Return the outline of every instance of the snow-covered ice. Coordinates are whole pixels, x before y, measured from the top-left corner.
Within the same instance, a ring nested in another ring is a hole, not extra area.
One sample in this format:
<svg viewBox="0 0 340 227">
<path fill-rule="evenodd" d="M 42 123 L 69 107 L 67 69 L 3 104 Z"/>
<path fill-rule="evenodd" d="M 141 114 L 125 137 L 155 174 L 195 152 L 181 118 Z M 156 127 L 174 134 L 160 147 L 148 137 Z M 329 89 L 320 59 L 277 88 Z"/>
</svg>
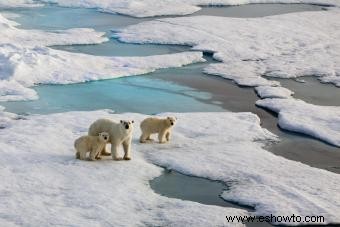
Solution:
<svg viewBox="0 0 340 227">
<path fill-rule="evenodd" d="M 320 80 L 339 85 L 340 66 L 340 11 L 338 7 L 327 11 L 296 13 L 259 18 L 234 18 L 206 16 L 171 18 L 153 20 L 130 26 L 122 29 L 115 34 L 120 40 L 126 42 L 145 43 L 178 44 L 190 45 L 196 50 L 204 50 L 214 53 L 213 57 L 221 63 L 211 65 L 205 69 L 206 73 L 214 74 L 235 80 L 239 85 L 254 86 L 272 85 L 273 82 L 261 77 L 263 75 L 286 78 L 294 78 L 309 75 L 318 76 Z"/>
<path fill-rule="evenodd" d="M 25 7 L 35 7 L 42 6 L 42 4 L 40 4 L 34 1 L 30 0 L 0 0 L 0 8 L 8 8 Z"/>
<path fill-rule="evenodd" d="M 0 106 L 0 129 L 2 129 L 9 126 L 9 125 L 17 116 L 17 115 L 12 113 L 6 112 L 4 107 L 2 106 Z"/>
<path fill-rule="evenodd" d="M 272 141 L 276 141 L 277 137 L 260 127 L 259 117 L 250 113 L 189 113 L 173 114 L 179 119 L 174 131 L 172 141 L 168 144 L 139 144 L 138 140 L 140 133 L 137 125 L 147 116 L 139 114 L 128 114 L 116 115 L 106 111 L 95 111 L 91 112 L 72 112 L 48 115 L 27 116 L 25 120 L 15 120 L 10 127 L 0 130 L 1 144 L 0 174 L 2 181 L 0 185 L 0 223 L 8 225 L 27 225 L 126 226 L 146 225 L 179 226 L 227 226 L 225 215 L 244 215 L 248 212 L 235 209 L 204 205 L 192 202 L 162 197 L 152 192 L 147 181 L 161 174 L 161 169 L 150 162 L 188 174 L 225 182 L 232 187 L 223 193 L 223 197 L 229 200 L 255 206 L 257 215 L 324 215 L 326 222 L 339 222 L 340 199 L 337 195 L 340 189 L 339 183 L 339 175 L 276 156 L 263 149 L 264 145 Z M 132 160 L 117 162 L 110 159 L 93 162 L 78 161 L 74 159 L 73 140 L 79 136 L 87 133 L 88 126 L 96 119 L 102 117 L 117 119 L 136 119 L 132 151 Z"/>
<path fill-rule="evenodd" d="M 106 34 L 103 32 L 97 32 L 93 29 L 85 28 L 77 28 L 65 30 L 53 31 L 29 30 L 21 29 L 17 28 L 18 24 L 15 22 L 6 18 L 0 14 L 0 27 L 1 33 L 0 40 L 0 44 L 15 44 L 23 46 L 37 46 L 35 45 L 43 46 L 60 45 L 83 44 L 95 44 L 104 42 L 109 40 L 104 35 Z"/>
<path fill-rule="evenodd" d="M 108 79 L 149 73 L 161 68 L 178 67 L 188 64 L 204 61 L 201 52 L 185 52 L 173 54 L 148 56 L 146 57 L 106 57 L 66 52 L 43 47 L 28 48 L 7 44 L 9 45 L 0 45 L 0 79 L 0 86 L 6 89 L 0 92 L 1 100 L 21 100 L 36 99 L 36 93 L 29 88 L 37 84 L 64 84 L 84 82 L 93 80 Z"/>
<path fill-rule="evenodd" d="M 295 93 L 290 90 L 286 88 L 282 87 L 264 86 L 258 86 L 260 87 L 255 87 L 255 90 L 259 97 L 260 96 L 262 98 L 289 98 Z"/>
<path fill-rule="evenodd" d="M 136 17 L 146 17 L 168 15 L 182 15 L 191 14 L 201 9 L 200 6 L 219 5 L 229 6 L 232 5 L 239 5 L 255 3 L 300 3 L 313 4 L 330 5 L 339 6 L 340 4 L 338 0 L 104 0 L 100 1 L 94 0 L 41 0 L 44 2 L 49 2 L 56 3 L 62 6 L 74 7 L 97 8 L 102 11 L 113 13 L 125 14 Z"/>
<path fill-rule="evenodd" d="M 41 116 L 28 116 L 26 120 L 17 120 L 11 127 L 0 130 L 1 144 L 0 174 L 1 178 L 0 191 L 0 226 L 48 226 L 52 225 L 77 226 L 232 226 L 226 222 L 225 215 L 247 215 L 246 211 L 236 209 L 205 205 L 193 202 L 163 197 L 153 192 L 149 185 L 148 181 L 161 174 L 162 169 L 147 162 L 142 152 L 137 152 L 138 148 L 134 143 L 133 152 L 133 160 L 120 162 L 109 160 L 90 162 L 75 160 L 73 144 L 74 139 L 87 133 L 88 126 L 95 120 L 100 117 L 119 119 L 134 118 L 140 120 L 145 116 L 135 114 L 123 115 L 110 115 L 105 111 L 98 111 L 94 112 L 73 112 Z M 244 226 L 240 223 L 233 223 L 237 226 Z"/>
<path fill-rule="evenodd" d="M 307 103 L 301 100 L 293 99 L 264 99 L 256 101 L 256 105 L 257 105 L 278 113 L 278 123 L 281 128 L 288 130 L 305 134 L 319 139 L 327 142 L 336 146 L 340 147 L 340 107 L 334 106 L 320 106 Z"/>
<path fill-rule="evenodd" d="M 158 69 L 172 67 L 179 67 L 188 64 L 205 61 L 202 56 L 202 52 L 186 52 L 173 54 L 149 56 L 145 57 L 110 57 L 89 55 L 56 50 L 46 47 L 53 45 L 90 44 L 100 43 L 108 40 L 102 32 L 97 32 L 92 29 L 82 28 L 78 28 L 61 31 L 49 32 L 37 30 L 26 30 L 17 28 L 17 23 L 5 18 L 0 13 L 0 26 L 1 30 L 0 45 L 0 89 L 0 101 L 28 100 L 37 99 L 37 94 L 31 87 L 37 84 L 63 84 L 83 82 L 92 80 L 107 79 L 148 73 Z"/>
</svg>

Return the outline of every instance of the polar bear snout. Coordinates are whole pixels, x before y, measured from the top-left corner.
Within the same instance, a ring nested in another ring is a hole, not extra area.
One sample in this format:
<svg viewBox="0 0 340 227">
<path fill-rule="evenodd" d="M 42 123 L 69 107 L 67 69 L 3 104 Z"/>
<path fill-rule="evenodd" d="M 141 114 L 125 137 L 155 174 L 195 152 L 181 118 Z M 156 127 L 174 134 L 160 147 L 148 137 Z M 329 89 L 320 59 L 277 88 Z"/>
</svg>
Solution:
<svg viewBox="0 0 340 227">
<path fill-rule="evenodd" d="M 133 125 L 134 121 L 125 121 L 121 120 L 120 122 L 124 127 L 127 131 L 129 129 L 132 128 L 132 123 Z"/>
<path fill-rule="evenodd" d="M 102 140 L 107 142 L 109 139 L 109 133 L 105 132 L 101 132 L 103 133 L 99 133 L 99 138 L 100 136 Z"/>
</svg>

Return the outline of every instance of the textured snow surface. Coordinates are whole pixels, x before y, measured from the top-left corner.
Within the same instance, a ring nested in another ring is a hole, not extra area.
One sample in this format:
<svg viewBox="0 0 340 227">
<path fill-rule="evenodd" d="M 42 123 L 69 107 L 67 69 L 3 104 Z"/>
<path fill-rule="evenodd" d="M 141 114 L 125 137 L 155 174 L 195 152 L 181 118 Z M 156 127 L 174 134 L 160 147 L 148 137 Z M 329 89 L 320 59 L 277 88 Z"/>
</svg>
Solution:
<svg viewBox="0 0 340 227">
<path fill-rule="evenodd" d="M 193 202 L 167 198 L 154 193 L 150 187 L 148 181 L 161 174 L 162 169 L 147 162 L 135 143 L 133 149 L 133 160 L 117 162 L 111 159 L 93 162 L 75 160 L 73 142 L 78 136 L 86 134 L 89 125 L 100 116 L 115 119 L 136 119 L 140 120 L 145 116 L 132 114 L 126 115 L 110 115 L 102 110 L 95 112 L 78 112 L 39 116 L 31 116 L 24 120 L 17 120 L 10 128 L 0 129 L 1 146 L 0 175 L 2 180 L 0 186 L 0 226 L 48 226 L 52 225 L 75 226 L 232 226 L 226 222 L 225 215 L 246 215 L 246 211 L 230 208 L 204 205 Z M 170 148 L 164 145 L 165 150 Z"/>
<path fill-rule="evenodd" d="M 31 0 L 0 0 L 0 8 L 6 8 L 23 7 L 35 7 L 40 6 L 43 4 L 39 4 Z"/>
<path fill-rule="evenodd" d="M 25 30 L 16 28 L 16 23 L 5 18 L 0 13 L 0 26 L 1 30 L 0 43 L 0 101 L 32 100 L 38 98 L 36 92 L 29 87 L 38 84 L 64 84 L 82 82 L 93 80 L 107 79 L 148 73 L 160 68 L 177 67 L 192 63 L 204 61 L 201 52 L 186 52 L 173 54 L 142 57 L 108 57 L 87 55 L 56 50 L 46 47 L 53 45 L 82 44 L 91 44 L 100 43 L 108 40 L 102 32 L 97 32 L 92 29 L 81 28 L 71 29 L 63 31 L 48 32 L 36 30 Z"/>
<path fill-rule="evenodd" d="M 97 8 L 106 12 L 124 14 L 137 17 L 146 17 L 166 15 L 184 15 L 193 13 L 201 9 L 199 6 L 206 5 L 240 5 L 254 3 L 306 3 L 313 4 L 332 5 L 339 6 L 340 4 L 338 0 L 104 0 L 100 1 L 94 0 L 43 0 L 43 2 L 49 2 L 56 3 L 62 6 L 76 7 Z"/>
<path fill-rule="evenodd" d="M 280 127 L 284 129 L 305 134 L 319 139 L 334 145 L 340 147 L 340 107 L 334 106 L 319 106 L 307 103 L 301 100 L 293 99 L 266 99 L 262 100 L 257 100 L 256 105 L 266 108 L 277 113 L 278 113 L 278 122 Z"/>
<path fill-rule="evenodd" d="M 340 203 L 339 192 L 339 175 L 276 156 L 263 149 L 263 145 L 278 138 L 260 126 L 259 117 L 250 113 L 190 113 L 174 114 L 179 120 L 174 129 L 173 138 L 169 144 L 139 144 L 138 140 L 140 133 L 138 125 L 147 116 L 138 114 L 115 115 L 105 111 L 93 112 L 75 112 L 47 115 L 28 116 L 26 120 L 13 121 L 11 127 L 0 130 L 2 159 L 0 159 L 0 174 L 2 181 L 0 188 L 1 201 L 0 206 L 0 224 L 30 225 L 123 226 L 150 225 L 173 226 L 216 226 L 227 225 L 225 215 L 247 214 L 246 212 L 234 209 L 203 205 L 196 203 L 162 197 L 152 192 L 148 184 L 149 180 L 161 174 L 161 169 L 151 164 L 151 162 L 188 174 L 225 182 L 231 187 L 231 191 L 224 191 L 223 198 L 256 206 L 256 214 L 272 215 L 324 215 L 327 222 L 339 222 Z M 102 117 L 118 120 L 123 119 L 136 119 L 131 161 L 114 161 L 110 159 L 93 162 L 79 161 L 74 159 L 73 140 L 79 136 L 86 134 L 89 125 L 95 120 Z"/>
<path fill-rule="evenodd" d="M 241 85 L 254 86 L 272 85 L 276 82 L 266 80 L 262 75 L 286 78 L 292 78 L 309 75 L 319 76 L 320 80 L 340 85 L 340 11 L 337 7 L 328 11 L 295 13 L 261 18 L 234 18 L 203 16 L 159 19 L 130 26 L 120 31 L 115 35 L 121 40 L 127 42 L 173 44 L 181 44 L 193 46 L 193 49 L 214 52 L 214 58 L 223 63 L 212 64 L 205 69 L 206 73 L 218 75 L 234 80 Z"/>
<path fill-rule="evenodd" d="M 15 114 L 6 112 L 4 110 L 6 109 L 2 106 L 0 106 L 0 130 L 4 128 L 9 126 L 12 121 L 17 117 Z M 1 140 L 0 142 L 1 144 Z"/>
<path fill-rule="evenodd" d="M 286 88 L 282 87 L 264 86 L 258 86 L 260 87 L 255 87 L 255 90 L 259 97 L 260 96 L 262 98 L 289 98 L 295 93 L 290 90 Z"/>
</svg>

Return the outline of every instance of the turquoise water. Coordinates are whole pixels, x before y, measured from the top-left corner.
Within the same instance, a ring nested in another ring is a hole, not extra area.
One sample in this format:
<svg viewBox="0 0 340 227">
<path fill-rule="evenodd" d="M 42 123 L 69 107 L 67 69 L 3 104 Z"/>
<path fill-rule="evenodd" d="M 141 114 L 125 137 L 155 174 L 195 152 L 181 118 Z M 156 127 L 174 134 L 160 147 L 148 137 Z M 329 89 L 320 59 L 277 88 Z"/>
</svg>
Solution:
<svg viewBox="0 0 340 227">
<path fill-rule="evenodd" d="M 188 112 L 211 111 L 224 111 L 219 105 L 209 104 L 208 101 L 211 97 L 210 93 L 201 91 L 177 84 L 172 82 L 155 79 L 149 74 L 144 76 L 137 76 L 108 80 L 96 81 L 83 84 L 61 85 L 42 85 L 35 88 L 39 95 L 40 99 L 33 101 L 25 101 L 1 103 L 8 111 L 22 114 L 37 113 L 41 114 L 79 110 L 83 111 L 101 109 L 111 109 L 117 112 L 136 112 L 148 114 L 163 112 Z"/>
</svg>

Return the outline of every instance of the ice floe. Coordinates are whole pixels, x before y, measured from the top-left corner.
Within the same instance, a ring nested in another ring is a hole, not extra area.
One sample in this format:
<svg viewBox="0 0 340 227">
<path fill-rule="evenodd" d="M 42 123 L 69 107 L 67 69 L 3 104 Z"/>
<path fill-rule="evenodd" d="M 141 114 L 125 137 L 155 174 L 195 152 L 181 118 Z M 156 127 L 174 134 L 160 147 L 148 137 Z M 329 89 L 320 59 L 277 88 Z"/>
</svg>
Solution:
<svg viewBox="0 0 340 227">
<path fill-rule="evenodd" d="M 0 8 L 9 8 L 26 7 L 36 7 L 41 6 L 43 5 L 36 2 L 37 1 L 27 0 L 0 0 Z"/>
<path fill-rule="evenodd" d="M 5 108 L 2 106 L 0 106 L 0 129 L 3 129 L 9 126 L 10 122 L 14 120 L 17 116 L 17 115 L 12 113 L 6 112 L 5 113 Z"/>
<path fill-rule="evenodd" d="M 202 226 L 243 226 L 243 223 L 227 223 L 225 215 L 246 215 L 247 211 L 231 208 L 205 205 L 193 202 L 167 198 L 154 193 L 150 187 L 148 181 L 161 174 L 162 169 L 146 161 L 143 153 L 138 151 L 138 146 L 133 144 L 133 160 L 118 162 L 111 159 L 93 162 L 80 161 L 75 159 L 73 144 L 74 139 L 87 133 L 87 129 L 91 122 L 100 117 L 116 119 L 123 119 L 132 118 L 140 120 L 145 116 L 132 114 L 126 115 L 111 115 L 104 111 L 94 112 L 73 112 L 41 116 L 28 116 L 26 120 L 17 120 L 11 127 L 0 130 L 0 137 L 1 155 L 0 164 L 1 168 L 0 175 L 2 180 L 0 186 L 0 226 L 47 226 L 51 225 L 82 226 Z M 134 143 L 138 142 L 135 138 Z"/>
<path fill-rule="evenodd" d="M 43 46 L 60 45 L 83 44 L 95 44 L 104 42 L 108 40 L 104 32 L 97 32 L 93 29 L 85 28 L 77 28 L 65 30 L 52 31 L 30 30 L 20 29 L 15 26 L 19 25 L 15 22 L 6 18 L 0 14 L 0 27 L 1 33 L 0 40 L 0 44 L 15 44 L 23 46 Z"/>
<path fill-rule="evenodd" d="M 175 67 L 179 67 L 187 64 L 204 61 L 201 52 L 185 52 L 174 54 L 149 56 L 145 57 L 106 57 L 66 52 L 43 47 L 28 48 L 7 44 L 9 45 L 0 45 L 0 86 L 6 89 L 0 92 L 1 100 L 6 101 L 15 99 L 20 100 L 36 99 L 36 95 L 34 91 L 30 91 L 32 86 L 39 84 L 64 84 L 84 82 L 94 80 L 117 78 L 119 77 L 145 74 L 161 68 Z"/>
<path fill-rule="evenodd" d="M 174 129 L 173 138 L 169 144 L 139 144 L 138 140 L 140 133 L 137 125 L 147 116 L 139 114 L 111 114 L 105 110 L 91 112 L 72 112 L 48 115 L 27 116 L 26 120 L 14 121 L 10 127 L 0 130 L 2 154 L 0 175 L 2 180 L 0 187 L 1 202 L 0 207 L 0 223 L 22 225 L 71 225 L 92 226 L 99 225 L 132 226 L 140 225 L 177 226 L 227 226 L 225 215 L 244 215 L 248 212 L 235 209 L 204 205 L 192 202 L 162 197 L 152 192 L 147 181 L 160 175 L 162 170 L 150 163 L 156 164 L 188 174 L 225 182 L 230 186 L 230 190 L 224 192 L 223 197 L 229 200 L 255 206 L 257 215 L 323 215 L 326 222 L 339 222 L 340 203 L 339 192 L 339 175 L 276 156 L 263 149 L 264 145 L 277 140 L 276 136 L 261 128 L 259 118 L 252 113 L 188 113 L 174 114 L 179 120 Z M 117 162 L 110 159 L 92 162 L 74 160 L 73 140 L 86 133 L 91 122 L 100 117 L 115 119 L 135 119 L 136 123 L 132 148 L 133 152 L 132 160 Z"/>
<path fill-rule="evenodd" d="M 97 8 L 102 11 L 113 13 L 125 14 L 136 17 L 146 17 L 166 15 L 184 15 L 193 13 L 201 9 L 201 6 L 219 5 L 217 6 L 239 5 L 255 3 L 302 3 L 311 4 L 330 5 L 339 6 L 340 4 L 337 0 L 104 0 L 106 1 L 88 0 L 41 0 L 44 2 L 49 2 L 56 3 L 62 6 L 74 7 Z"/>
<path fill-rule="evenodd" d="M 278 123 L 281 128 L 288 130 L 305 134 L 319 139 L 327 142 L 336 146 L 340 147 L 340 107 L 334 106 L 320 106 L 307 103 L 301 100 L 293 99 L 264 99 L 256 101 L 256 105 L 263 107 L 272 111 L 278 113 Z"/>
<path fill-rule="evenodd" d="M 119 31 L 114 35 L 124 42 L 170 44 L 181 44 L 193 46 L 193 49 L 214 52 L 213 57 L 221 63 L 211 65 L 205 69 L 206 73 L 218 75 L 235 80 L 239 85 L 254 86 L 272 85 L 273 81 L 267 81 L 261 75 L 286 78 L 294 78 L 309 75 L 318 76 L 321 81 L 333 83 L 339 86 L 340 64 L 340 11 L 337 7 L 328 11 L 296 13 L 259 18 L 232 18 L 208 16 L 201 16 L 159 19 L 130 26 Z"/>
<path fill-rule="evenodd" d="M 290 90 L 286 88 L 282 87 L 264 86 L 258 86 L 260 87 L 255 87 L 255 90 L 259 97 L 260 96 L 262 98 L 289 98 L 295 93 Z"/>
<path fill-rule="evenodd" d="M 202 52 L 186 52 L 173 54 L 149 56 L 145 57 L 109 57 L 88 55 L 56 50 L 46 47 L 51 45 L 94 44 L 103 42 L 108 40 L 102 32 L 97 32 L 92 29 L 82 28 L 78 28 L 61 31 L 49 32 L 34 30 L 26 30 L 17 28 L 17 23 L 5 18 L 0 13 L 0 26 L 1 30 L 0 45 L 0 101 L 30 100 L 38 98 L 36 92 L 29 87 L 39 84 L 63 84 L 83 82 L 92 80 L 107 79 L 148 73 L 160 68 L 177 67 L 192 63 L 205 61 L 202 57 Z"/>
</svg>

